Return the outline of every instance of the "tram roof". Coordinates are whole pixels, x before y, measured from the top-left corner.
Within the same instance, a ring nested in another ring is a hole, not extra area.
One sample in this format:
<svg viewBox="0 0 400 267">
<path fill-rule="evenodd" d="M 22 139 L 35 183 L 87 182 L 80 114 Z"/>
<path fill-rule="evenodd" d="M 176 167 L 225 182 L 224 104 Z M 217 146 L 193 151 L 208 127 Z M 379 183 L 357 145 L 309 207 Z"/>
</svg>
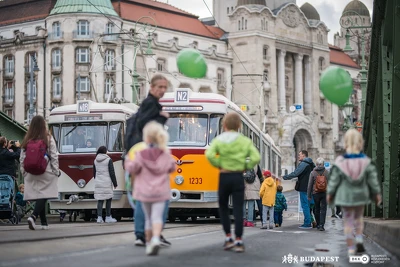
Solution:
<svg viewBox="0 0 400 267">
<path fill-rule="evenodd" d="M 106 111 L 110 112 L 111 111 L 122 112 L 130 114 L 134 113 L 140 108 L 136 105 L 131 103 L 122 104 L 106 103 L 99 103 L 92 101 L 87 101 L 90 102 L 90 109 L 91 113 L 95 113 L 94 112 L 98 113 L 102 111 Z M 50 112 L 50 116 L 55 115 L 60 115 L 64 113 L 71 112 L 76 112 L 77 110 L 77 104 L 70 104 L 72 105 L 67 105 L 55 108 Z"/>
</svg>

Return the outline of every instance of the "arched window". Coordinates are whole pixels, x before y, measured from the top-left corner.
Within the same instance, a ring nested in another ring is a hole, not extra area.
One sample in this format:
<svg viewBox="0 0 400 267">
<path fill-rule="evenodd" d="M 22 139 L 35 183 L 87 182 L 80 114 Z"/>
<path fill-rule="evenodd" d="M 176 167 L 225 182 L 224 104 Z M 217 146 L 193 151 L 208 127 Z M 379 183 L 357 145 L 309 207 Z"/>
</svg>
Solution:
<svg viewBox="0 0 400 267">
<path fill-rule="evenodd" d="M 286 74 L 285 79 L 285 88 L 288 88 L 289 86 L 289 78 Z"/>
<path fill-rule="evenodd" d="M 242 16 L 242 23 L 241 21 L 242 27 L 241 29 L 243 30 L 244 28 L 244 18 Z"/>
<path fill-rule="evenodd" d="M 262 18 L 261 23 L 261 29 L 264 30 L 264 22 Z"/>
<path fill-rule="evenodd" d="M 358 23 L 358 19 L 356 17 L 355 19 L 355 23 L 357 24 Z"/>
<path fill-rule="evenodd" d="M 247 20 L 245 20 L 245 28 L 247 31 Z"/>
<path fill-rule="evenodd" d="M 241 21 L 239 19 L 238 24 L 238 29 L 240 32 L 241 28 Z"/>
<path fill-rule="evenodd" d="M 264 81 L 268 81 L 268 78 L 269 74 L 268 70 L 264 70 L 263 75 L 263 79 Z"/>
<path fill-rule="evenodd" d="M 325 62 L 325 59 L 323 58 L 319 58 L 319 71 L 323 71 Z"/>
<path fill-rule="evenodd" d="M 265 21 L 265 31 L 268 31 L 268 21 Z"/>
<path fill-rule="evenodd" d="M 230 10 L 228 6 L 227 10 L 227 14 L 229 14 L 229 10 Z"/>
<path fill-rule="evenodd" d="M 266 60 L 267 60 L 268 54 L 268 46 L 264 46 L 263 49 L 263 59 Z"/>
</svg>

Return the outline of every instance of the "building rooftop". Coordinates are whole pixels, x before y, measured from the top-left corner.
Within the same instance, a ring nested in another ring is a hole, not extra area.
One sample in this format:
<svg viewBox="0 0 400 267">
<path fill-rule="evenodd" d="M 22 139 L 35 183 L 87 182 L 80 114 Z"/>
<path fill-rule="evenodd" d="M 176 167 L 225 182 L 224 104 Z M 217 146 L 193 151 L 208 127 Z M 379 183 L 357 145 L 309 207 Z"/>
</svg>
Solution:
<svg viewBox="0 0 400 267">
<path fill-rule="evenodd" d="M 360 67 L 357 63 L 353 61 L 349 55 L 348 55 L 339 47 L 331 45 L 329 45 L 330 53 L 330 63 L 334 64 L 348 67 L 358 69 L 360 69 Z"/>
<path fill-rule="evenodd" d="M 313 5 L 312 5 L 307 2 L 301 6 L 300 9 L 304 14 L 307 18 L 309 20 L 320 20 L 320 16 L 318 12 Z"/>
<path fill-rule="evenodd" d="M 351 16 L 356 15 L 352 12 L 355 12 L 359 14 L 361 16 L 366 16 L 370 17 L 370 13 L 368 9 L 363 2 L 362 2 L 358 0 L 354 0 L 347 4 L 347 5 L 344 9 L 342 15 L 347 12 L 350 12 L 344 16 Z M 353 13 L 350 13 L 351 12 Z"/>
<path fill-rule="evenodd" d="M 103 14 L 109 16 L 118 16 L 113 7 L 110 0 L 58 0 L 56 4 L 52 10 L 51 9 L 50 15 L 64 14 L 69 13 L 92 13 Z"/>
<path fill-rule="evenodd" d="M 261 5 L 266 6 L 266 4 L 265 0 L 238 0 L 237 5 L 237 6 L 250 5 Z"/>
</svg>

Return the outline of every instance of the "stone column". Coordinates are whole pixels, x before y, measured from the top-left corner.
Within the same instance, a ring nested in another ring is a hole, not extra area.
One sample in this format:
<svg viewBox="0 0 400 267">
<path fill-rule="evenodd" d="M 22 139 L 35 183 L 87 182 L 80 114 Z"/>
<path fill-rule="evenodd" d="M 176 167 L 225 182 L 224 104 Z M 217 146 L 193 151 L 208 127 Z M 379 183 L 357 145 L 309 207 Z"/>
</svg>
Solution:
<svg viewBox="0 0 400 267">
<path fill-rule="evenodd" d="M 286 98 L 285 77 L 285 59 L 286 51 L 284 50 L 279 50 L 278 55 L 278 110 L 281 114 L 286 112 Z"/>
<path fill-rule="evenodd" d="M 301 54 L 296 54 L 294 55 L 295 65 L 295 104 L 298 105 L 302 105 L 302 110 L 301 108 L 300 112 L 303 113 L 304 106 L 303 99 L 303 64 L 302 66 L 303 55 Z"/>
<path fill-rule="evenodd" d="M 310 56 L 306 56 L 304 60 L 305 66 L 305 91 L 304 98 L 305 96 L 304 107 L 304 111 L 306 115 L 312 115 L 312 83 L 311 78 L 312 80 L 311 71 L 311 60 Z"/>
</svg>

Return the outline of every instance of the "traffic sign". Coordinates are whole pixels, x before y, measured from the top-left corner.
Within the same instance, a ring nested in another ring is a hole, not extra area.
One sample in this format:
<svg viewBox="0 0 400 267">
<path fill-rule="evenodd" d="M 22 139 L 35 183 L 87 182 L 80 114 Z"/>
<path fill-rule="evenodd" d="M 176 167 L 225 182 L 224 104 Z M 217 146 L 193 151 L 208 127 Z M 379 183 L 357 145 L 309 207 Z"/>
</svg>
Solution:
<svg viewBox="0 0 400 267">
<path fill-rule="evenodd" d="M 296 109 L 297 110 L 301 110 L 302 109 L 302 105 L 295 105 Z"/>
<path fill-rule="evenodd" d="M 243 111 L 247 111 L 248 110 L 248 106 L 246 105 L 240 105 L 240 109 Z"/>
<path fill-rule="evenodd" d="M 325 168 L 330 168 L 330 162 L 325 162 L 324 165 Z"/>
</svg>

